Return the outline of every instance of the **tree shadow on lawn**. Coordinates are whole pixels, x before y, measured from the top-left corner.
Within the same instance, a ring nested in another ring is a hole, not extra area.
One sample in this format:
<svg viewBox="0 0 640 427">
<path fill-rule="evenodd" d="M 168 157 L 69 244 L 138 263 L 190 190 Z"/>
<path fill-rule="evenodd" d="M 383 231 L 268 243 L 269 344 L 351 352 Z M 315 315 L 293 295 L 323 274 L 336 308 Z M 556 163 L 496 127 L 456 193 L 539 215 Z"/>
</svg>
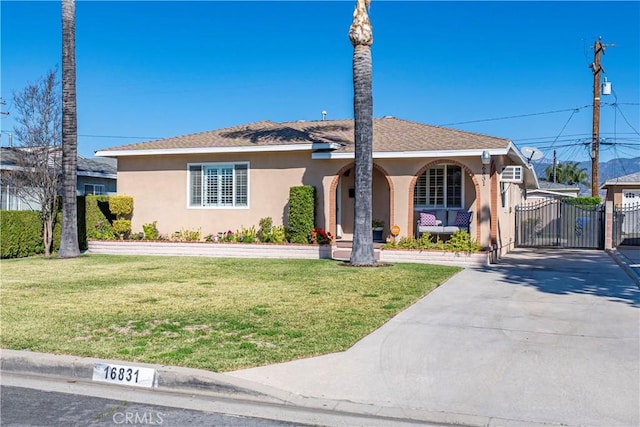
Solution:
<svg viewBox="0 0 640 427">
<path fill-rule="evenodd" d="M 546 249 L 518 249 L 510 253 L 489 269 L 493 271 L 500 271 L 503 275 L 503 281 L 509 284 L 531 286 L 543 292 L 560 295 L 581 294 L 593 295 L 606 298 L 610 301 L 623 303 L 635 307 L 640 307 L 640 290 L 620 267 L 605 252 L 596 250 Z"/>
</svg>

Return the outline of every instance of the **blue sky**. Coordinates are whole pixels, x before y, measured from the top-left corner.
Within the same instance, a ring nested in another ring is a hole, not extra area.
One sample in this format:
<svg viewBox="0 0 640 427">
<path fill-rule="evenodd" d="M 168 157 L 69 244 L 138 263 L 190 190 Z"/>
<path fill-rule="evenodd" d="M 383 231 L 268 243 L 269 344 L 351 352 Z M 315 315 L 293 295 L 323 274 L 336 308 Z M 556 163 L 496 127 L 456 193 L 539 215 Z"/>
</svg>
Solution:
<svg viewBox="0 0 640 427">
<path fill-rule="evenodd" d="M 320 120 L 324 109 L 328 119 L 353 118 L 351 62 L 353 49 L 347 35 L 355 1 L 312 2 L 308 1 L 258 2 L 76 1 L 78 151 L 89 158 L 96 149 L 260 121 Z M 592 73 L 588 66 L 593 60 L 593 44 L 601 35 L 604 43 L 614 44 L 601 59 L 608 79 L 613 83 L 614 95 L 602 99 L 601 135 L 610 144 L 602 146 L 601 159 L 640 156 L 640 2 L 589 2 L 372 1 L 370 15 L 374 31 L 373 60 L 374 117 L 390 116 L 508 138 L 520 146 L 537 146 L 550 161 L 554 147 L 561 160 L 588 160 L 592 118 Z M 1 109 L 14 114 L 11 95 L 61 63 L 60 1 L 23 2 L 3 0 L 0 5 L 1 37 Z M 11 114 L 1 119 L 2 145 L 6 145 L 14 124 Z"/>
</svg>

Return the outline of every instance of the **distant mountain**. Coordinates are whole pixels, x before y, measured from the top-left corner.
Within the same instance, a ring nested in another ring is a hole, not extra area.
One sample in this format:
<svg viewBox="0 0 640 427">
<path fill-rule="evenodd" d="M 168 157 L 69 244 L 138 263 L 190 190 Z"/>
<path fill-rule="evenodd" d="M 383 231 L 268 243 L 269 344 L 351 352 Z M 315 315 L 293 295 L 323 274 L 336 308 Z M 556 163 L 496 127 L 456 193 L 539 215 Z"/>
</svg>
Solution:
<svg viewBox="0 0 640 427">
<path fill-rule="evenodd" d="M 640 172 L 640 157 L 634 158 L 619 158 L 613 159 L 607 162 L 603 162 L 599 163 L 599 181 L 601 186 L 606 181 L 610 179 L 635 173 Z M 534 168 L 540 181 L 545 178 L 545 169 L 553 163 L 542 161 L 534 163 Z M 586 170 L 589 177 L 589 183 L 591 180 L 591 162 L 589 161 L 579 162 L 579 168 Z M 582 187 L 581 195 L 590 195 L 590 187 Z M 559 163 L 564 163 L 565 161 L 560 160 Z"/>
</svg>

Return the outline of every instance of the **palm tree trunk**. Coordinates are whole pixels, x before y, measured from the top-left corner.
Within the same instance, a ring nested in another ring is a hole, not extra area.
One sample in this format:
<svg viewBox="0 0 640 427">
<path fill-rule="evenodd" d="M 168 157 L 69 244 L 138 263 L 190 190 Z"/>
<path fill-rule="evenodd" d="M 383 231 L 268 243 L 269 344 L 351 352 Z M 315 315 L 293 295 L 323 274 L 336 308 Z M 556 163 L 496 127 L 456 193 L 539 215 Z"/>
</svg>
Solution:
<svg viewBox="0 0 640 427">
<path fill-rule="evenodd" d="M 62 93 L 63 97 L 62 106 L 62 140 L 63 196 L 61 242 L 58 256 L 63 259 L 80 256 L 78 241 L 77 220 L 77 123 L 76 100 L 75 32 L 75 0 L 62 0 Z"/>
<path fill-rule="evenodd" d="M 354 47 L 353 66 L 354 98 L 354 109 L 355 177 L 355 192 L 354 233 L 350 264 L 356 266 L 375 265 L 372 229 L 372 181 L 373 163 L 372 159 L 373 143 L 373 110 L 372 87 L 372 63 L 370 46 L 373 42 L 372 32 L 367 13 L 368 0 L 357 0 L 353 21 L 349 34 Z"/>
</svg>

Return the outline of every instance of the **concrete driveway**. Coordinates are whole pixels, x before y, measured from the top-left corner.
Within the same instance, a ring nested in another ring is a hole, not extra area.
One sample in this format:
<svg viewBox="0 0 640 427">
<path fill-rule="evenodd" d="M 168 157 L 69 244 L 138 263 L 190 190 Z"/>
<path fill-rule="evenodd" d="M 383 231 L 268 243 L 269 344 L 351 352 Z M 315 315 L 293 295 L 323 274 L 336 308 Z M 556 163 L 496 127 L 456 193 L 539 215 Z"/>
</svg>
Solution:
<svg viewBox="0 0 640 427">
<path fill-rule="evenodd" d="M 640 290 L 605 252 L 580 250 L 516 250 L 493 267 L 465 270 L 345 352 L 229 373 L 235 377 L 253 381 L 308 397 L 335 399 L 383 407 L 402 408 L 407 415 L 413 410 L 433 412 L 438 420 L 465 423 L 488 418 L 496 425 L 549 423 L 576 426 L 640 426 Z"/>
</svg>

